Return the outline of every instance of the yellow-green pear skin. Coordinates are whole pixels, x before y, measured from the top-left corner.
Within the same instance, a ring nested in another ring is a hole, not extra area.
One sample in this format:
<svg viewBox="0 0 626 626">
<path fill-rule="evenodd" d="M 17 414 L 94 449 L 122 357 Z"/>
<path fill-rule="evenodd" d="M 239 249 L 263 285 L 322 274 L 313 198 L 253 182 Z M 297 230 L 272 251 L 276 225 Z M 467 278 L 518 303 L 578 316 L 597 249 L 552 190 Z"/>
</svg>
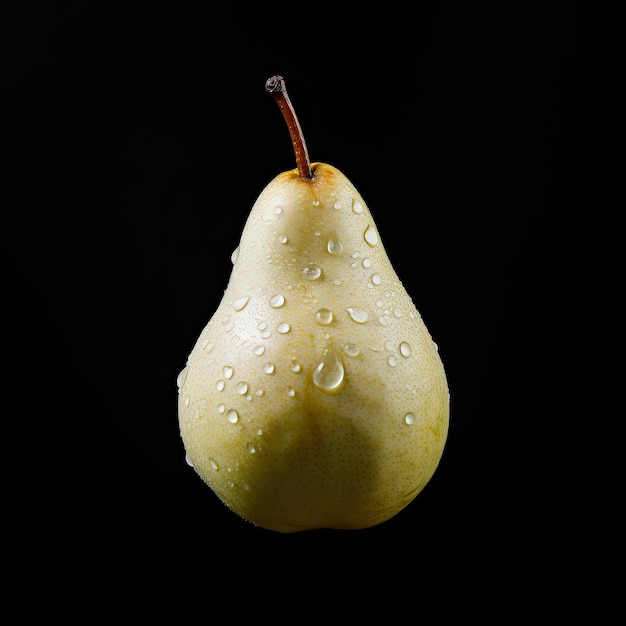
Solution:
<svg viewBox="0 0 626 626">
<path fill-rule="evenodd" d="M 317 529 L 362 529 L 385 522 L 407 506 L 431 479 L 442 457 L 448 433 L 450 394 L 439 351 L 413 302 L 393 268 L 369 208 L 345 174 L 325 163 L 312 163 L 312 179 L 302 178 L 297 169 L 280 174 L 265 187 L 253 206 L 232 259 L 232 274 L 219 306 L 203 330 L 179 376 L 179 426 L 187 458 L 200 477 L 232 511 L 256 526 L 284 533 Z"/>
</svg>

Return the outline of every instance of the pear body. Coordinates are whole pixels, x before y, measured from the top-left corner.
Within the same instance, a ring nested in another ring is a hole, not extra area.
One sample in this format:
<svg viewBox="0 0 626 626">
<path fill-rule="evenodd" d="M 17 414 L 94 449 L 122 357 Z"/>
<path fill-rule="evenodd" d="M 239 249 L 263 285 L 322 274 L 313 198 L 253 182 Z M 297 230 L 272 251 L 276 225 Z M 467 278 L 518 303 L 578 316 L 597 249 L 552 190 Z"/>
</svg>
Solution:
<svg viewBox="0 0 626 626">
<path fill-rule="evenodd" d="M 285 533 L 321 528 L 354 529 L 371 527 L 387 520 L 406 507 L 427 484 L 441 460 L 449 428 L 449 389 L 439 352 L 419 313 L 392 266 L 366 203 L 345 175 L 329 164 L 314 163 L 312 180 L 300 178 L 297 169 L 282 173 L 269 183 L 254 204 L 233 257 L 233 269 L 221 302 L 199 337 L 179 377 L 179 427 L 189 463 L 226 506 L 249 522 L 267 529 Z"/>
</svg>

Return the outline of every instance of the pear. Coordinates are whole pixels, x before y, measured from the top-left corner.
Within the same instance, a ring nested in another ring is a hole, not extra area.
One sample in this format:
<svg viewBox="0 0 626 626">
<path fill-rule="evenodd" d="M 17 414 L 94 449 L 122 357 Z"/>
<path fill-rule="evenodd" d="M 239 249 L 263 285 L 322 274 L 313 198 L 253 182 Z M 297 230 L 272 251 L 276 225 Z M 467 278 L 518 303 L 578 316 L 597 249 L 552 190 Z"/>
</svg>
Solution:
<svg viewBox="0 0 626 626">
<path fill-rule="evenodd" d="M 385 522 L 405 508 L 427 485 L 441 460 L 448 433 L 450 396 L 445 371 L 437 348 L 421 316 L 393 268 L 370 210 L 359 192 L 342 172 L 327 163 L 310 162 L 301 131 L 281 75 L 268 79 L 266 88 L 280 106 L 290 131 L 298 168 L 278 174 L 261 192 L 251 210 L 232 258 L 232 273 L 217 309 L 201 332 L 177 381 L 179 428 L 189 464 L 227 507 L 249 522 L 266 530 L 287 533 L 317 529 L 362 529 Z"/>
</svg>

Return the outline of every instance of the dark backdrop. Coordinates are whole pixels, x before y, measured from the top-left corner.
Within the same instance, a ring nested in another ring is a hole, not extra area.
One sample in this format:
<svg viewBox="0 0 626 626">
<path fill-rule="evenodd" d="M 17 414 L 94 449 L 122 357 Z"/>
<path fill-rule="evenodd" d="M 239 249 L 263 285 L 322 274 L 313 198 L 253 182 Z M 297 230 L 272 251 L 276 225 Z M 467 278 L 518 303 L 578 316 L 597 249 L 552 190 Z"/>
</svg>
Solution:
<svg viewBox="0 0 626 626">
<path fill-rule="evenodd" d="M 196 338 L 222 297 L 243 223 L 258 193 L 277 174 L 296 165 L 283 117 L 263 87 L 269 75 L 283 74 L 313 158 L 343 169 L 368 202 L 393 263 L 439 345 L 451 388 L 451 427 L 444 456 L 433 480 L 411 505 L 385 524 L 363 531 L 315 531 L 282 538 L 291 545 L 329 536 L 353 543 L 394 537 L 409 545 L 526 549 L 539 538 L 568 553 L 563 530 L 591 509 L 609 520 L 612 505 L 601 492 L 614 459 L 604 452 L 611 437 L 611 398 L 619 383 L 606 358 L 613 350 L 613 323 L 617 321 L 617 236 L 612 218 L 617 170 L 610 149 L 616 125 L 611 18 L 575 2 L 539 6 L 432 2 L 404 10 L 340 15 L 326 7 L 202 8 L 201 3 L 156 1 L 151 3 L 60 2 L 3 4 L 4 197 L 2 255 L 6 298 L 3 313 L 8 351 L 4 375 L 11 435 L 3 442 L 11 462 L 10 492 L 22 503 L 9 516 L 19 526 L 36 520 L 55 537 L 106 537 L 118 532 L 140 537 L 146 528 L 158 528 L 161 543 L 171 538 L 186 550 L 185 537 L 198 527 L 208 537 L 252 535 L 256 540 L 279 539 L 228 512 L 186 464 L 177 425 L 175 381 Z"/>
</svg>

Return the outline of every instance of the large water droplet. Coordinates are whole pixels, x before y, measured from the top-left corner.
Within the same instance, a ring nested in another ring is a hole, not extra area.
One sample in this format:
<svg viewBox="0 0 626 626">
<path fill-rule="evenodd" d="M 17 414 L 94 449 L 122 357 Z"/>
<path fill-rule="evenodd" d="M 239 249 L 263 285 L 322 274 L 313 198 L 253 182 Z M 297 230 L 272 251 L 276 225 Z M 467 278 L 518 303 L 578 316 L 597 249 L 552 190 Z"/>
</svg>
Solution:
<svg viewBox="0 0 626 626">
<path fill-rule="evenodd" d="M 275 206 L 273 210 L 274 214 L 276 214 L 277 215 L 282 214 L 283 210 L 282 207 L 278 206 Z"/>
<path fill-rule="evenodd" d="M 406 414 L 404 418 L 404 422 L 408 425 L 410 425 L 414 423 L 415 421 L 415 415 L 412 413 L 410 412 Z"/>
<path fill-rule="evenodd" d="M 338 239 L 330 238 L 327 244 L 327 248 L 328 252 L 332 255 L 338 255 L 342 253 L 343 249 L 343 245 Z"/>
<path fill-rule="evenodd" d="M 187 464 L 191 467 L 194 467 L 193 463 L 189 455 L 186 452 L 185 456 L 185 460 Z"/>
<path fill-rule="evenodd" d="M 337 210 L 339 210 L 342 208 L 342 204 L 341 201 L 337 200 L 336 200 L 333 205 L 333 208 Z"/>
<path fill-rule="evenodd" d="M 295 397 L 296 393 L 294 389 L 290 387 L 286 389 L 286 395 L 289 397 Z"/>
<path fill-rule="evenodd" d="M 276 329 L 278 333 L 284 334 L 288 333 L 290 331 L 290 327 L 288 323 L 282 323 L 278 325 Z"/>
<path fill-rule="evenodd" d="M 410 357 L 412 352 L 411 347 L 407 342 L 402 342 L 399 347 L 400 353 L 403 357 L 407 358 Z"/>
<path fill-rule="evenodd" d="M 238 247 L 232 252 L 231 257 L 231 263 L 234 265 L 236 262 L 239 256 L 240 248 Z"/>
<path fill-rule="evenodd" d="M 265 348 L 263 345 L 259 345 L 254 348 L 253 353 L 257 356 L 262 356 L 265 352 Z"/>
<path fill-rule="evenodd" d="M 285 244 L 288 243 L 288 238 L 286 235 L 282 234 L 281 234 L 278 239 L 281 244 Z"/>
<path fill-rule="evenodd" d="M 350 316 L 355 322 L 360 323 L 365 323 L 368 318 L 368 314 L 362 309 L 358 307 L 348 307 L 347 310 Z"/>
<path fill-rule="evenodd" d="M 378 236 L 376 230 L 372 226 L 368 226 L 364 233 L 364 238 L 367 244 L 373 247 L 378 243 Z"/>
<path fill-rule="evenodd" d="M 223 374 L 226 379 L 231 379 L 233 375 L 234 371 L 233 367 L 229 366 L 224 366 L 223 369 Z"/>
<path fill-rule="evenodd" d="M 272 363 L 267 362 L 263 367 L 263 371 L 267 374 L 270 375 L 274 373 L 275 369 L 275 365 Z"/>
<path fill-rule="evenodd" d="M 245 296 L 238 298 L 233 301 L 233 309 L 238 312 L 245 308 L 249 300 L 249 296 Z"/>
<path fill-rule="evenodd" d="M 239 418 L 239 416 L 236 410 L 232 409 L 230 410 L 229 410 L 227 414 L 227 418 L 229 422 L 234 424 L 238 422 Z"/>
<path fill-rule="evenodd" d="M 219 466 L 216 461 L 212 458 L 210 458 L 209 461 L 210 466 L 214 469 L 214 470 L 219 471 Z"/>
<path fill-rule="evenodd" d="M 247 393 L 248 389 L 248 384 L 244 382 L 239 382 L 237 385 L 237 390 L 239 394 L 244 395 Z"/>
<path fill-rule="evenodd" d="M 321 277 L 322 272 L 320 268 L 315 266 L 310 266 L 303 268 L 302 273 L 303 277 L 308 280 L 316 280 Z"/>
<path fill-rule="evenodd" d="M 202 344 L 202 348 L 205 352 L 209 353 L 214 349 L 215 345 L 215 344 L 211 342 L 207 339 L 205 339 Z"/>
<path fill-rule="evenodd" d="M 333 315 L 331 311 L 325 308 L 320 308 L 315 314 L 314 318 L 317 323 L 321 325 L 330 325 L 333 321 Z"/>
<path fill-rule="evenodd" d="M 283 295 L 281 294 L 276 294 L 270 298 L 269 303 L 272 308 L 278 308 L 284 305 L 285 303 L 285 299 Z"/>
<path fill-rule="evenodd" d="M 313 373 L 313 382 L 320 389 L 329 393 L 337 392 L 340 388 L 344 380 L 344 367 L 340 357 L 332 346 L 325 349 L 322 357 L 316 366 Z"/>
<path fill-rule="evenodd" d="M 366 257 L 362 260 L 362 264 L 364 268 L 370 268 L 372 264 L 371 259 L 370 259 Z"/>
<path fill-rule="evenodd" d="M 352 209 L 355 214 L 362 214 L 363 212 L 363 206 L 358 199 L 354 199 L 352 205 Z"/>
<path fill-rule="evenodd" d="M 372 283 L 376 285 L 380 285 L 382 281 L 381 277 L 378 273 L 374 273 L 371 278 Z"/>
<path fill-rule="evenodd" d="M 223 391 L 225 387 L 225 381 L 221 380 L 220 380 L 216 383 L 216 387 L 219 392 Z"/>
<path fill-rule="evenodd" d="M 393 367 L 397 366 L 398 362 L 396 357 L 394 355 L 390 355 L 387 360 L 389 366 Z"/>
</svg>

